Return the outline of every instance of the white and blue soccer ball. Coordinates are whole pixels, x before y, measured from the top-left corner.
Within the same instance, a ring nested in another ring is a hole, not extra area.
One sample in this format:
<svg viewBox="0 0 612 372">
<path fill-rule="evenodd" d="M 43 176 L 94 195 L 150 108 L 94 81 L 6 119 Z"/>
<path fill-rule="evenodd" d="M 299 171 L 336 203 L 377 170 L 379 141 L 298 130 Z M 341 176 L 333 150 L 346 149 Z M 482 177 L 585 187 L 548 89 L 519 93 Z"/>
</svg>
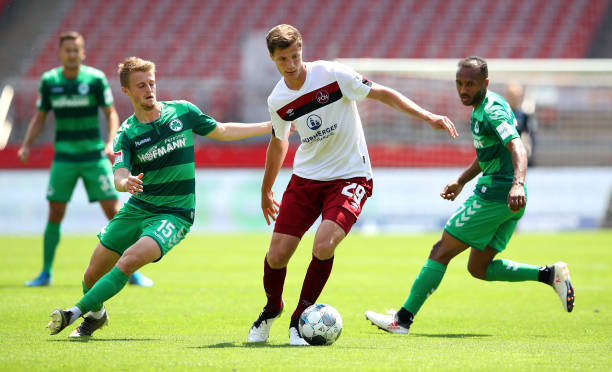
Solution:
<svg viewBox="0 0 612 372">
<path fill-rule="evenodd" d="M 341 334 L 343 324 L 341 316 L 335 308 L 327 304 L 314 304 L 305 309 L 301 315 L 299 321 L 299 331 L 302 338 L 312 345 L 329 345 L 335 342 Z"/>
</svg>

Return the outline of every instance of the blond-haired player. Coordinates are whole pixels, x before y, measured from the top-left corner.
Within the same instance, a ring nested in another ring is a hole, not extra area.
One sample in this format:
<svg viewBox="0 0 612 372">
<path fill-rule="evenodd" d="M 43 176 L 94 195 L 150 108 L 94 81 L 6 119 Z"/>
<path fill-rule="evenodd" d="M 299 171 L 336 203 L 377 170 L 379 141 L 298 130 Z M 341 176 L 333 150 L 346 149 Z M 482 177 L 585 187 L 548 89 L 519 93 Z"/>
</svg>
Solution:
<svg viewBox="0 0 612 372">
<path fill-rule="evenodd" d="M 158 261 L 186 236 L 194 220 L 195 212 L 195 189 L 194 136 L 199 135 L 222 141 L 236 140 L 271 133 L 271 122 L 251 124 L 233 123 L 219 123 L 211 117 L 202 113 L 195 105 L 186 101 L 156 101 L 155 63 L 131 56 L 119 65 L 119 74 L 122 90 L 133 104 L 134 112 L 121 126 L 114 141 L 114 185 L 118 191 L 131 193 L 131 197 L 98 236 L 100 241 L 94 251 L 84 276 L 85 287 L 89 288 L 75 306 L 66 310 L 56 309 L 51 314 L 51 320 L 48 325 L 51 334 L 56 334 L 80 317 L 89 314 L 70 336 L 76 337 L 89 336 L 97 329 L 106 324 L 108 318 L 103 304 L 123 288 L 131 274 L 144 265 Z"/>
</svg>

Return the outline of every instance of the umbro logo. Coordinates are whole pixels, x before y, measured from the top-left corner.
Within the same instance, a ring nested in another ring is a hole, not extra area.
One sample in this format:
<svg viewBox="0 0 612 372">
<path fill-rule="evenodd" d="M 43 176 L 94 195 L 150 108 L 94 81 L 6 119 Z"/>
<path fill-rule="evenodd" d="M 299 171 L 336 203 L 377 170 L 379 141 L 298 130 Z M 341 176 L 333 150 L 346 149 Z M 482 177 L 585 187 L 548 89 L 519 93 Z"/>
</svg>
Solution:
<svg viewBox="0 0 612 372">
<path fill-rule="evenodd" d="M 294 110 L 291 108 L 287 110 L 286 113 L 287 116 L 293 116 L 294 114 Z"/>
</svg>

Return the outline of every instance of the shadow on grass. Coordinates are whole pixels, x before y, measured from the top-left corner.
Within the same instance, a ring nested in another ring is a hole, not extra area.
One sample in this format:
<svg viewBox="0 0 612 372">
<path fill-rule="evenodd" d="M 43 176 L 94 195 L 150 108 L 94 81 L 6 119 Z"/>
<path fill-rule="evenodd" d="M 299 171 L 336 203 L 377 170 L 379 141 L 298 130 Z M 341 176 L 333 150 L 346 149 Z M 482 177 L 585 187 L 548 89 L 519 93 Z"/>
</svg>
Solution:
<svg viewBox="0 0 612 372">
<path fill-rule="evenodd" d="M 188 347 L 194 349 L 207 349 L 228 348 L 293 348 L 295 347 L 287 344 L 279 344 L 257 343 L 249 343 L 245 342 L 239 343 L 226 342 L 220 343 L 215 344 L 198 346 Z"/>
<path fill-rule="evenodd" d="M 215 344 L 198 346 L 188 347 L 186 348 L 195 349 L 211 349 L 234 348 L 285 348 L 300 349 L 304 347 L 299 346 L 294 346 L 287 344 L 280 344 L 258 343 L 250 343 L 246 342 L 238 343 L 226 342 L 224 343 L 219 343 Z M 352 349 L 369 349 L 369 347 L 357 347 L 335 346 L 337 348 L 339 347 L 345 349 L 347 348 Z M 312 346 L 315 347 L 330 347 L 328 346 Z"/>
<path fill-rule="evenodd" d="M 19 284 L 0 284 L 0 290 L 7 289 L 27 289 L 33 292 L 37 290 L 37 289 L 42 290 L 49 290 L 49 288 L 60 288 L 64 289 L 73 288 L 77 288 L 77 286 L 75 285 L 63 284 L 48 286 L 40 286 L 28 287 L 24 285 L 25 281 Z"/>
<path fill-rule="evenodd" d="M 492 337 L 492 335 L 488 334 L 471 334 L 467 333 L 445 334 L 432 334 L 414 333 L 410 333 L 410 336 L 417 337 L 441 338 L 473 338 Z"/>
<path fill-rule="evenodd" d="M 83 338 L 77 338 L 59 339 L 47 340 L 50 342 L 107 342 L 141 342 L 160 341 L 160 339 L 146 338 L 89 338 L 85 337 Z"/>
</svg>

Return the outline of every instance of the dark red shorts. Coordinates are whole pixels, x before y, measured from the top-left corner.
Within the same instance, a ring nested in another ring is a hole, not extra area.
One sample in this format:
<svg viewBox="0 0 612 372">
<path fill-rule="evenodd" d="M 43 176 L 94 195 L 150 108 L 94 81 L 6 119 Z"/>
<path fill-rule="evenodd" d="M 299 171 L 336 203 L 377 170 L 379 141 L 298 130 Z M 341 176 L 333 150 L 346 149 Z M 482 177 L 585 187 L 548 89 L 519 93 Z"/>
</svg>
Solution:
<svg viewBox="0 0 612 372">
<path fill-rule="evenodd" d="M 335 222 L 348 234 L 359 215 L 365 202 L 372 194 L 373 182 L 363 177 L 325 181 L 319 181 L 306 179 L 293 174 L 283 195 L 274 229 L 275 232 L 301 237 L 312 225 L 320 215 L 325 219 Z"/>
</svg>

